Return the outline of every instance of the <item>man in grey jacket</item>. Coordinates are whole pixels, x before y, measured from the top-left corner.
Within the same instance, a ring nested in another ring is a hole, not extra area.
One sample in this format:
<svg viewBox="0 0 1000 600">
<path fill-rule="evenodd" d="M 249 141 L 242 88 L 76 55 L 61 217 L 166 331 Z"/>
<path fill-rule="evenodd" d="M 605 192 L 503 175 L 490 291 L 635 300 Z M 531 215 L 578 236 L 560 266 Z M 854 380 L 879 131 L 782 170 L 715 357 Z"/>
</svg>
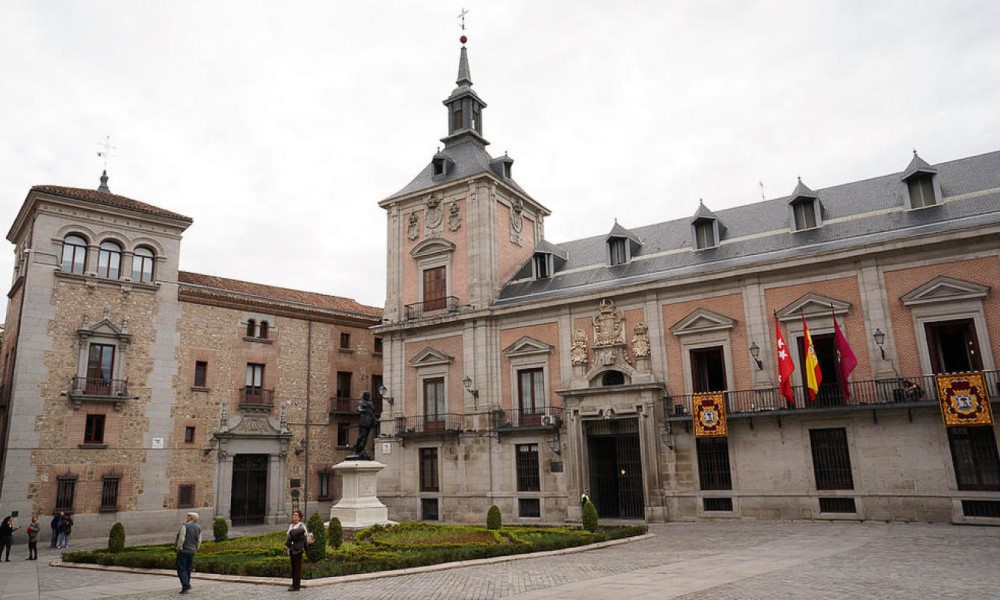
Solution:
<svg viewBox="0 0 1000 600">
<path fill-rule="evenodd" d="M 201 540 L 201 528 L 198 523 L 199 515 L 193 511 L 186 514 L 186 521 L 181 527 L 176 538 L 175 548 L 177 553 L 176 560 L 177 571 L 182 587 L 180 594 L 186 594 L 191 590 L 190 579 L 193 568 L 194 555 L 200 546 Z"/>
</svg>

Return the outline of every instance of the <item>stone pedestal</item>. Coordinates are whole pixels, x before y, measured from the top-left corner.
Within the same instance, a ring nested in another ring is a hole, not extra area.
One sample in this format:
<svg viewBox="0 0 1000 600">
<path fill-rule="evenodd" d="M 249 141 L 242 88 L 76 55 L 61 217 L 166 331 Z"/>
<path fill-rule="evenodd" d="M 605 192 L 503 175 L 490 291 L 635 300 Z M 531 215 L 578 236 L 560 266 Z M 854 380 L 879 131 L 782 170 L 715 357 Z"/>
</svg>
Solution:
<svg viewBox="0 0 1000 600">
<path fill-rule="evenodd" d="M 379 501 L 376 495 L 376 475 L 385 465 L 376 461 L 368 461 L 348 460 L 333 466 L 333 470 L 342 477 L 342 498 L 331 508 L 330 517 L 337 517 L 344 528 L 363 528 L 375 524 L 386 524 L 393 523 L 387 519 L 387 507 Z"/>
</svg>

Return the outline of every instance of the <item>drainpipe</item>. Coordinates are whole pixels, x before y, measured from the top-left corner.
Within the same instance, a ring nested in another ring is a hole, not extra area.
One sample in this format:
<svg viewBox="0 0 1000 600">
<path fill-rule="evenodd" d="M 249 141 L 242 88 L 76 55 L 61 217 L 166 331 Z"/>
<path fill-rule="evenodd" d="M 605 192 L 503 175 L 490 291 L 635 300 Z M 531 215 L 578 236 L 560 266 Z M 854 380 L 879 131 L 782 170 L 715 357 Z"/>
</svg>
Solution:
<svg viewBox="0 0 1000 600">
<path fill-rule="evenodd" d="M 307 321 L 307 344 L 306 387 L 305 435 L 305 453 L 303 507 L 303 512 L 304 520 L 308 521 L 308 501 L 309 483 L 310 477 L 309 472 L 309 442 L 311 391 L 311 361 L 312 321 Z"/>
</svg>

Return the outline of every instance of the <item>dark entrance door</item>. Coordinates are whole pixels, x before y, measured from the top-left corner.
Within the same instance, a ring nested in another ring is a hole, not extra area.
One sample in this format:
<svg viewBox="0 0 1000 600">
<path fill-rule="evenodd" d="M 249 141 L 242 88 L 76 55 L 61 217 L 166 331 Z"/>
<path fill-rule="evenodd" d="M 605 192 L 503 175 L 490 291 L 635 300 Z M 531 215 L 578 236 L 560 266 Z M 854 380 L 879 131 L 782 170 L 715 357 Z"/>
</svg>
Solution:
<svg viewBox="0 0 1000 600">
<path fill-rule="evenodd" d="M 600 518 L 619 518 L 644 519 L 644 503 L 642 469 L 637 423 L 635 419 L 617 419 L 597 422 L 588 427 L 589 472 L 591 496 Z"/>
<path fill-rule="evenodd" d="M 266 512 L 266 499 L 268 455 L 246 454 L 234 455 L 233 466 L 233 473 L 230 517 L 233 525 L 263 524 Z"/>
</svg>

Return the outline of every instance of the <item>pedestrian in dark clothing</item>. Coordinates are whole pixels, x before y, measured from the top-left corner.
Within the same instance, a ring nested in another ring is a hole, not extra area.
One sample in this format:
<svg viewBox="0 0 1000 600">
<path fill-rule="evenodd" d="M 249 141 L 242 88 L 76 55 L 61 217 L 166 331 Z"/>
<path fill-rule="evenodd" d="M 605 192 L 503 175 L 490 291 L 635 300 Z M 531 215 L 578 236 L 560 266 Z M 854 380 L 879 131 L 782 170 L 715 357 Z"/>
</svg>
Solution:
<svg viewBox="0 0 1000 600">
<path fill-rule="evenodd" d="M 0 525 L 0 553 L 5 553 L 5 562 L 10 562 L 10 552 L 13 541 L 13 532 L 18 528 L 13 525 L 13 516 L 7 516 Z"/>
<path fill-rule="evenodd" d="M 29 556 L 26 560 L 37 560 L 37 540 L 40 530 L 40 526 L 37 515 L 32 515 L 30 523 L 26 530 L 28 537 L 28 544 Z"/>
<path fill-rule="evenodd" d="M 292 575 L 292 585 L 287 589 L 290 591 L 300 591 L 303 554 L 305 550 L 307 542 L 308 531 L 304 523 L 301 522 L 302 514 L 300 510 L 296 509 L 292 511 L 291 522 L 287 531 L 285 544 L 290 555 Z"/>
<path fill-rule="evenodd" d="M 62 512 L 56 512 L 50 524 L 52 532 L 51 535 L 51 543 L 50 548 L 57 548 L 59 534 L 62 521 Z"/>
<path fill-rule="evenodd" d="M 57 547 L 61 549 L 68 549 L 70 537 L 72 531 L 72 527 L 74 523 L 71 515 L 61 511 L 61 523 L 60 523 Z"/>
<path fill-rule="evenodd" d="M 180 593 L 185 594 L 191 590 L 190 580 L 193 569 L 193 562 L 195 554 L 201 544 L 201 528 L 198 523 L 199 515 L 193 511 L 186 514 L 186 520 L 178 532 L 175 543 L 176 557 L 176 566 L 179 579 L 182 586 Z"/>
</svg>

